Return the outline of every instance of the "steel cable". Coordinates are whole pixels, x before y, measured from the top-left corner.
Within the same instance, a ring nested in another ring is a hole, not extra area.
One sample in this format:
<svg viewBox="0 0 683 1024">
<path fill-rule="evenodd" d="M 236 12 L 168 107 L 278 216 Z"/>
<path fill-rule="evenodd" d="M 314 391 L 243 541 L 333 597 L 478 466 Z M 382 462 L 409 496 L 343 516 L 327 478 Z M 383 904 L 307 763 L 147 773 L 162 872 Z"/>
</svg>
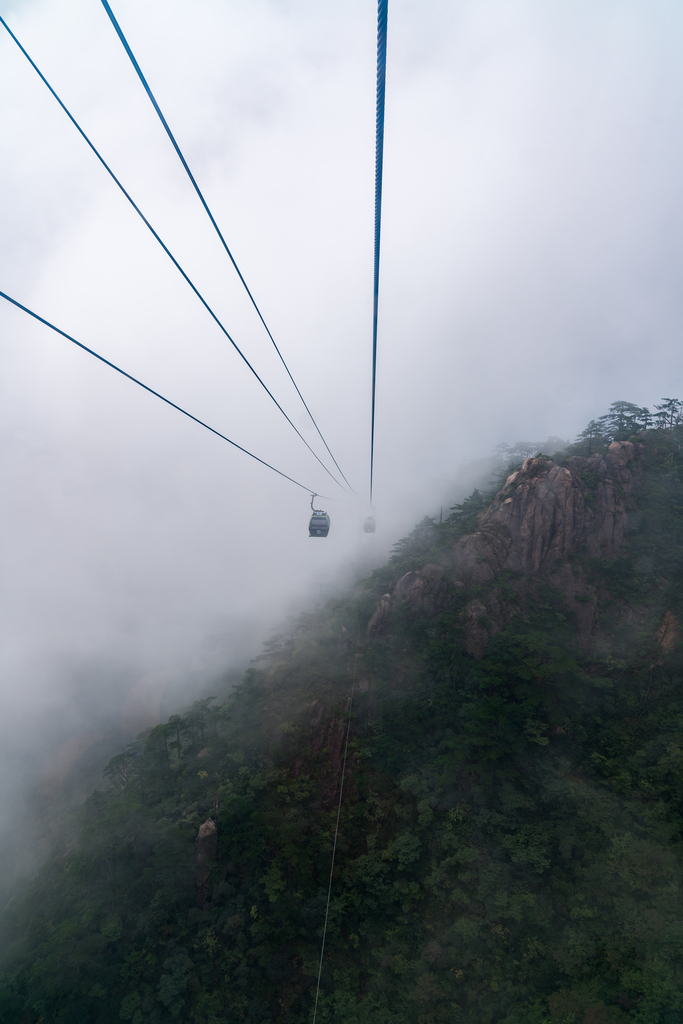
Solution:
<svg viewBox="0 0 683 1024">
<path fill-rule="evenodd" d="M 230 342 L 281 413 L 319 463 L 339 487 L 344 487 L 334 476 L 309 444 L 284 410 L 232 337 L 222 322 L 167 246 L 85 132 L 66 106 L 2 17 L 0 15 L 0 22 L 21 51 L 89 147 L 179 272 L 225 336 Z"/>
<path fill-rule="evenodd" d="M 353 490 L 329 447 L 298 386 L 248 286 L 201 190 L 174 135 L 125 36 L 107 0 L 100 0 L 146 92 L 205 211 L 247 294 L 294 387 L 316 430 L 340 474 L 351 490 Z"/>
<path fill-rule="evenodd" d="M 316 1024 L 317 1013 L 320 989 L 325 946 L 329 915 L 334 867 L 338 838 L 348 751 L 351 721 L 356 677 L 360 635 L 360 625 L 358 629 L 352 684 L 349 702 L 344 752 L 341 772 L 339 797 L 329 879 L 320 956 L 313 1017 L 313 1024 Z"/>
<path fill-rule="evenodd" d="M 100 361 L 162 401 L 253 459 L 299 487 L 310 493 L 312 489 L 307 487 L 263 460 L 173 402 L 154 390 L 101 355 L 45 319 L 4 292 L 0 291 L 0 296 L 9 302 Z"/>
<path fill-rule="evenodd" d="M 388 7 L 388 0 L 378 0 L 377 45 L 376 123 L 375 172 L 374 268 L 373 299 L 372 379 L 371 424 L 370 481 L 370 505 L 373 500 L 374 452 L 375 430 L 377 342 L 378 324 L 380 254 L 383 166 L 386 65 Z"/>
</svg>

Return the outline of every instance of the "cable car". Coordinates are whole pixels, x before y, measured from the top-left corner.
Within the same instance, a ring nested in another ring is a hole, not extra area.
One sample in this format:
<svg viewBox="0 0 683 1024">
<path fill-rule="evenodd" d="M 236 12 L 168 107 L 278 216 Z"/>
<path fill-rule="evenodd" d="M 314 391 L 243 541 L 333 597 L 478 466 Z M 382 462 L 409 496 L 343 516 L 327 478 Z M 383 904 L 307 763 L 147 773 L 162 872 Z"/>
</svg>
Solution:
<svg viewBox="0 0 683 1024">
<path fill-rule="evenodd" d="M 330 527 L 330 518 L 326 511 L 313 509 L 313 500 L 317 495 L 313 494 L 311 500 L 312 515 L 309 524 L 309 537 L 327 537 Z"/>
<path fill-rule="evenodd" d="M 366 533 L 376 533 L 376 522 L 374 516 L 370 515 L 364 520 L 363 527 L 363 531 Z"/>
</svg>

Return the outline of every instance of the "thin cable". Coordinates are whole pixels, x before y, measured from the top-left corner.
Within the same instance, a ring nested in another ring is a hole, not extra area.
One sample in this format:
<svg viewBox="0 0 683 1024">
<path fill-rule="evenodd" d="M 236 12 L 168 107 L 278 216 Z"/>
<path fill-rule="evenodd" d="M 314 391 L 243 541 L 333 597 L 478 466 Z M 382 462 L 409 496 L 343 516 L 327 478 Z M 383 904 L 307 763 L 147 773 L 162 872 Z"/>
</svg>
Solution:
<svg viewBox="0 0 683 1024">
<path fill-rule="evenodd" d="M 388 6 L 388 0 L 378 0 L 377 47 L 376 125 L 375 186 L 374 268 L 373 307 L 372 383 L 371 440 L 370 467 L 370 503 L 372 506 L 373 492 L 376 385 L 377 340 L 379 289 L 382 190 L 385 104 L 386 61 Z"/>
<path fill-rule="evenodd" d="M 351 719 L 356 675 L 360 633 L 360 625 L 357 637 L 357 643 L 354 661 L 354 669 L 347 722 L 345 746 L 342 767 L 339 798 L 329 881 L 325 916 L 315 1000 L 313 1024 L 316 1020 L 324 953 L 332 886 L 332 881 L 338 836 L 347 758 Z"/>
<path fill-rule="evenodd" d="M 294 424 L 239 347 L 216 314 L 145 216 L 84 131 L 1 16 L 0 21 L 48 89 L 97 158 L 177 269 L 226 337 L 230 342 L 287 421 L 316 459 L 338 486 L 343 487 L 320 459 Z"/>
<path fill-rule="evenodd" d="M 0 290 L 0 296 L 66 339 L 159 399 L 189 418 L 253 459 L 299 487 L 310 493 L 312 488 L 307 487 L 258 457 L 193 415 L 163 396 L 93 350 L 83 344 L 7 294 Z"/>
<path fill-rule="evenodd" d="M 353 490 L 331 451 L 299 388 L 296 383 L 254 298 L 209 207 L 207 202 L 170 128 L 119 24 L 107 0 L 100 0 L 142 84 L 178 156 L 187 175 L 195 190 L 208 217 L 239 278 L 289 377 L 315 428 L 337 469 L 349 487 Z"/>
</svg>

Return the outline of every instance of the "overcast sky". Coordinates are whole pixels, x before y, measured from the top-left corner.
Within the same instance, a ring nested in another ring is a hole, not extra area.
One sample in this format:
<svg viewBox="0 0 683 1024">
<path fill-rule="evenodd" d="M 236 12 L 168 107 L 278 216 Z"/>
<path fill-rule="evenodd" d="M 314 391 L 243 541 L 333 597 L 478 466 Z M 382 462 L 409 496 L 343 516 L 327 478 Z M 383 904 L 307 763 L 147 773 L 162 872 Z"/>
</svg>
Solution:
<svg viewBox="0 0 683 1024">
<path fill-rule="evenodd" d="M 683 7 L 664 0 L 390 0 L 375 492 L 378 535 L 364 539 L 360 527 L 368 509 L 376 11 L 371 0 L 115 0 L 116 14 L 292 370 L 357 498 L 345 496 L 302 445 L 102 169 L 4 29 L 0 28 L 0 288 L 287 474 L 328 496 L 333 529 L 325 542 L 307 538 L 308 495 L 187 420 L 8 304 L 0 305 L 0 471 L 2 475 L 2 747 L 13 759 L 37 741 L 67 743 L 120 711 L 117 691 L 184 694 L 179 680 L 250 653 L 281 617 L 318 596 L 361 559 L 378 560 L 417 519 L 459 495 L 459 466 L 505 441 L 574 435 L 617 398 L 646 405 L 683 392 L 681 361 Z M 217 312 L 312 447 L 317 437 L 210 226 L 98 0 L 0 0 L 0 12 Z M 204 641 L 208 634 L 222 637 L 218 656 Z M 30 713 L 32 740 L 20 727 Z"/>
</svg>

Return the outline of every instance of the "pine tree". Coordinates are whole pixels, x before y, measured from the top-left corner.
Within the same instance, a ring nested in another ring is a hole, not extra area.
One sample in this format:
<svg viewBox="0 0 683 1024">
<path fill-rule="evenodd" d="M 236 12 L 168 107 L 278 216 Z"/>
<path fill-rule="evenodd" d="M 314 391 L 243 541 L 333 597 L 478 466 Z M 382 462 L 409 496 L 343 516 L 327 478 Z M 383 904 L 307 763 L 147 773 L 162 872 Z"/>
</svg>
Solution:
<svg viewBox="0 0 683 1024">
<path fill-rule="evenodd" d="M 599 421 L 602 425 L 606 437 L 610 440 L 625 440 L 633 434 L 640 432 L 651 422 L 651 414 L 647 408 L 623 401 L 612 402 L 607 414 L 599 417 Z"/>
<path fill-rule="evenodd" d="M 662 429 L 673 430 L 673 428 L 683 421 L 683 402 L 677 399 L 671 398 L 663 398 L 660 405 L 654 405 L 657 412 L 655 419 L 655 424 L 658 429 Z"/>
<path fill-rule="evenodd" d="M 610 439 L 600 422 L 593 419 L 577 437 L 574 448 L 579 454 L 590 457 L 600 448 L 606 445 Z"/>
<path fill-rule="evenodd" d="M 492 492 L 482 492 L 475 488 L 472 494 L 461 503 L 451 507 L 451 515 L 447 517 L 446 522 L 447 526 L 451 527 L 455 526 L 462 534 L 473 532 L 478 528 L 478 517 L 490 504 L 493 496 Z"/>
</svg>

